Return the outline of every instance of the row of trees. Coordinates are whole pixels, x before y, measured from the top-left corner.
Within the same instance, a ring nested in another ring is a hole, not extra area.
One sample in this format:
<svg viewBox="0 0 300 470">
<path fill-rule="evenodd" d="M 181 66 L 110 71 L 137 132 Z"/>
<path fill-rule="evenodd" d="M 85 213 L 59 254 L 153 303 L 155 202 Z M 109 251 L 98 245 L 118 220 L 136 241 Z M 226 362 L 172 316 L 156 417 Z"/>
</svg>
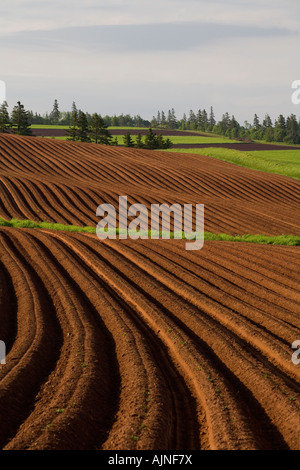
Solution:
<svg viewBox="0 0 300 470">
<path fill-rule="evenodd" d="M 271 118 L 267 113 L 261 123 L 256 113 L 254 117 L 252 125 L 246 121 L 242 127 L 233 116 L 230 117 L 228 113 L 227 113 L 222 116 L 222 120 L 215 125 L 213 129 L 214 133 L 223 135 L 233 139 L 252 140 L 262 140 L 270 142 L 285 142 L 291 144 L 300 144 L 300 122 L 294 114 L 292 114 L 286 118 L 281 114 L 279 116 L 273 123 Z"/>
<path fill-rule="evenodd" d="M 98 113 L 94 113 L 89 120 L 87 113 L 77 109 L 75 102 L 73 102 L 71 115 L 71 119 L 70 126 L 68 132 L 69 135 L 68 140 L 86 142 L 93 142 L 106 145 L 110 145 L 112 144 L 117 145 L 118 143 L 116 138 L 113 142 L 113 137 L 109 131 L 108 128 L 103 119 Z"/>
<path fill-rule="evenodd" d="M 30 135 L 32 134 L 29 121 L 29 113 L 24 108 L 20 101 L 17 104 L 9 115 L 8 109 L 8 105 L 5 100 L 0 107 L 0 132 L 12 132 L 16 134 L 23 135 Z"/>
<path fill-rule="evenodd" d="M 156 117 L 153 116 L 151 123 L 151 126 L 159 128 L 176 129 L 185 130 L 189 130 L 212 131 L 216 123 L 214 112 L 211 106 L 209 115 L 205 109 L 201 110 L 200 108 L 196 113 L 192 110 L 190 110 L 188 118 L 185 112 L 181 120 L 177 120 L 174 109 L 169 110 L 167 114 L 163 111 L 158 111 Z"/>
<path fill-rule="evenodd" d="M 216 122 L 213 106 L 208 113 L 205 109 L 200 109 L 196 112 L 190 109 L 188 117 L 185 113 L 180 121 L 176 117 L 174 107 L 166 112 L 158 111 L 156 116 L 150 121 L 144 120 L 139 116 L 122 115 L 118 116 L 102 116 L 96 113 L 90 114 L 77 109 L 75 102 L 73 102 L 71 111 L 65 112 L 60 112 L 58 101 L 54 100 L 52 112 L 43 116 L 35 114 L 31 111 L 26 111 L 20 102 L 14 107 L 11 115 L 9 115 L 7 102 L 2 103 L 0 110 L 0 132 L 11 131 L 18 134 L 31 135 L 30 126 L 36 124 L 69 125 L 69 139 L 106 144 L 117 144 L 108 130 L 108 126 L 121 126 L 189 130 L 198 130 L 226 136 L 233 139 L 250 140 L 265 140 L 269 142 L 282 142 L 300 144 L 300 122 L 293 113 L 285 118 L 282 114 L 273 122 L 267 113 L 262 122 L 255 113 L 252 125 L 246 121 L 242 125 L 232 116 L 227 112 L 223 115 L 220 121 Z M 138 139 L 138 145 L 154 145 L 154 142 L 141 142 L 141 135 Z M 156 142 L 157 148 L 165 148 L 168 142 Z M 127 135 L 127 144 L 131 146 L 130 140 Z M 158 135 L 155 139 L 162 139 Z"/>
<path fill-rule="evenodd" d="M 86 142 L 92 142 L 104 145 L 118 145 L 117 137 L 114 139 L 103 119 L 99 114 L 94 113 L 89 120 L 87 114 L 77 109 L 75 103 L 73 103 L 72 116 L 71 124 L 68 131 L 69 136 L 67 140 Z M 150 127 L 143 140 L 141 133 L 138 134 L 135 142 L 132 138 L 131 134 L 128 130 L 123 137 L 124 146 L 149 149 L 163 149 L 170 148 L 172 144 L 171 140 L 153 132 L 153 131 Z"/>
<path fill-rule="evenodd" d="M 37 113 L 33 113 L 33 111 L 29 111 L 29 122 L 33 125 L 37 124 L 52 125 L 66 125 L 71 126 L 73 122 L 74 118 L 74 108 L 76 108 L 76 104 L 74 101 L 72 105 L 71 111 L 60 111 L 59 106 L 58 100 L 55 98 L 52 111 L 50 113 L 46 113 L 42 115 Z M 107 127 L 111 126 L 116 127 L 150 127 L 150 121 L 142 119 L 141 115 L 132 116 L 128 114 L 120 114 L 122 115 L 107 116 L 101 117 Z M 89 125 L 90 125 L 94 114 L 85 113 Z"/>
<path fill-rule="evenodd" d="M 172 141 L 168 138 L 164 138 L 161 134 L 157 134 L 153 132 L 152 128 L 149 128 L 143 140 L 141 133 L 137 133 L 137 137 L 135 143 L 132 138 L 131 134 L 128 130 L 123 138 L 124 146 L 126 147 L 130 147 L 150 149 L 166 149 L 172 147 Z"/>
</svg>

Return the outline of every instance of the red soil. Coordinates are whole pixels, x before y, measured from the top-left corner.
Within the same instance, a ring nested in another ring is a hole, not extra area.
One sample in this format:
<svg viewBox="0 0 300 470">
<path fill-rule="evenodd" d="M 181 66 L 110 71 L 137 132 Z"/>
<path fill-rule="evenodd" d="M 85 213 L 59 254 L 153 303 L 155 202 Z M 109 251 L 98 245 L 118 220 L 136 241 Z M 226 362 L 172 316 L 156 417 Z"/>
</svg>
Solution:
<svg viewBox="0 0 300 470">
<path fill-rule="evenodd" d="M 33 135 L 38 136 L 63 136 L 68 135 L 67 129 L 43 129 L 31 127 Z M 202 134 L 197 132 L 190 131 L 168 130 L 152 129 L 157 134 L 161 134 L 165 135 L 167 133 L 168 136 L 207 136 L 206 134 Z M 130 135 L 138 135 L 139 133 L 142 135 L 146 135 L 149 129 L 145 128 L 146 129 L 130 129 Z M 123 135 L 126 133 L 126 129 L 109 129 L 109 132 L 113 135 Z"/>
<path fill-rule="evenodd" d="M 205 204 L 205 230 L 217 233 L 241 234 L 252 233 L 271 235 L 289 234 L 300 235 L 300 182 L 286 177 L 247 169 L 206 156 L 170 153 L 87 144 L 21 137 L 0 134 L 0 216 L 7 219 L 11 217 L 68 224 L 95 226 L 100 221 L 96 216 L 96 210 L 99 204 L 110 203 L 117 207 L 119 195 L 127 195 L 129 204 L 140 202 L 150 207 L 151 203 L 176 203 Z"/>
<path fill-rule="evenodd" d="M 299 368 L 291 362 L 293 340 L 300 338 L 299 248 L 223 242 L 206 242 L 201 251 L 187 252 L 183 240 L 117 240 L 101 241 L 94 235 L 26 229 L 0 228 L 0 338 L 7 344 L 6 366 L 0 366 L 0 449 L 144 449 L 165 450 L 210 449 L 300 449 Z M 128 195 L 131 202 L 205 203 L 208 230 L 235 232 L 300 233 L 299 218 L 300 184 L 292 179 L 244 169 L 206 157 L 179 155 L 5 136 L 0 136 L 0 216 L 94 225 L 96 208 L 102 201 L 117 204 L 117 195 Z"/>
</svg>

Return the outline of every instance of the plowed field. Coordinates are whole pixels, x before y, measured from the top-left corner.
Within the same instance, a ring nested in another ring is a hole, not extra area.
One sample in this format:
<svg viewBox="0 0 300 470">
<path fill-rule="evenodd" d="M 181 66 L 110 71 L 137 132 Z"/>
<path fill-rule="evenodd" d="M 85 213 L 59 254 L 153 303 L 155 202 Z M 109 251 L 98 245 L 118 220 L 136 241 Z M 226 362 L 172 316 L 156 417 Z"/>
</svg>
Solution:
<svg viewBox="0 0 300 470">
<path fill-rule="evenodd" d="M 110 203 L 117 207 L 119 195 L 127 195 L 129 205 L 137 202 L 142 203 L 149 207 L 153 203 L 205 204 L 205 230 L 216 233 L 227 233 L 231 235 L 249 233 L 271 235 L 300 235 L 300 182 L 286 177 L 243 168 L 205 156 L 160 152 L 67 142 L 60 142 L 44 139 L 0 135 L 0 216 L 7 218 L 27 219 L 78 225 L 95 225 L 100 220 L 96 216 L 96 208 L 103 203 Z"/>
<path fill-rule="evenodd" d="M 0 228 L 0 337 L 7 345 L 6 365 L 0 367 L 0 449 L 153 449 L 158 450 L 203 449 L 300 449 L 300 366 L 293 365 L 291 343 L 300 337 L 300 248 L 224 242 L 205 242 L 202 251 L 186 251 L 184 240 L 100 240 L 94 235 L 31 229 L 4 228 Z M 249 170 L 205 157 L 161 153 L 7 136 L 0 136 L 0 216 L 86 225 L 97 224 L 96 207 L 103 202 L 117 203 L 118 195 L 128 195 L 129 202 L 205 203 L 205 229 L 211 231 L 233 233 L 300 234 L 299 210 L 300 184 L 292 179 Z"/>
</svg>

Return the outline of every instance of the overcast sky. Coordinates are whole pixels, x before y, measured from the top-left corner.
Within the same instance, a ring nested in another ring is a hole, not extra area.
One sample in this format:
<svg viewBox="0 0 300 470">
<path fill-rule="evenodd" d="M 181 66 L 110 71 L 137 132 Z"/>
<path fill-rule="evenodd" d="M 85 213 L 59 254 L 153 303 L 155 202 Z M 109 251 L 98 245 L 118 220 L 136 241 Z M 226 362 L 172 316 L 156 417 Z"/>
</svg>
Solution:
<svg viewBox="0 0 300 470">
<path fill-rule="evenodd" d="M 252 123 L 254 112 L 262 119 L 267 112 L 275 119 L 281 112 L 286 116 L 293 113 L 300 117 L 300 106 L 291 103 L 292 82 L 300 79 L 299 53 L 300 37 L 300 0 L 96 0 L 0 0 L 0 79 L 6 82 L 8 105 L 12 108 L 19 99 L 26 108 L 42 114 L 52 109 L 54 99 L 58 99 L 60 110 L 70 110 L 73 101 L 84 111 L 106 114 L 139 114 L 148 120 L 159 111 L 174 108 L 178 119 L 191 110 L 208 109 L 213 106 L 217 119 L 221 119 L 223 113 L 228 112 L 242 124 L 245 119 Z"/>
</svg>

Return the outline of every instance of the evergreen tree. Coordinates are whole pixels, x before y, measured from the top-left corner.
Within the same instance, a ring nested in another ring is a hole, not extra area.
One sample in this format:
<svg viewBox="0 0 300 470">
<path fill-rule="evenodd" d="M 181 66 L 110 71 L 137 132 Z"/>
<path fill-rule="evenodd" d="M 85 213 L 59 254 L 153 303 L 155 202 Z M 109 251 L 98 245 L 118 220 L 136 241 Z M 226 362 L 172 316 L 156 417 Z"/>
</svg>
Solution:
<svg viewBox="0 0 300 470">
<path fill-rule="evenodd" d="M 130 131 L 127 131 L 123 137 L 124 146 L 127 147 L 134 147 L 134 142 L 131 136 Z"/>
<path fill-rule="evenodd" d="M 157 113 L 157 119 L 156 117 L 157 125 L 160 126 L 161 124 L 161 115 L 159 110 Z"/>
<path fill-rule="evenodd" d="M 195 114 L 193 110 L 190 110 L 189 113 L 188 124 L 188 128 L 194 130 L 198 129 L 197 128 L 197 119 Z"/>
<path fill-rule="evenodd" d="M 300 142 L 300 137 L 298 134 L 299 126 L 295 115 L 293 114 L 292 114 L 287 118 L 286 123 L 287 134 L 284 140 L 287 142 L 296 144 Z"/>
<path fill-rule="evenodd" d="M 264 119 L 263 122 L 262 126 L 265 131 L 268 127 L 273 127 L 272 121 L 269 115 L 267 114 L 266 114 Z"/>
<path fill-rule="evenodd" d="M 210 107 L 210 113 L 208 121 L 208 128 L 211 132 L 216 124 L 215 116 L 214 114 L 213 107 Z"/>
<path fill-rule="evenodd" d="M 164 111 L 162 111 L 161 114 L 161 127 L 164 127 L 165 128 L 167 124 L 166 117 Z"/>
<path fill-rule="evenodd" d="M 20 135 L 32 135 L 32 134 L 29 121 L 29 115 L 28 111 L 26 111 L 20 101 L 18 101 L 16 106 L 13 109 L 11 117 L 11 121 L 13 130 L 14 133 Z"/>
<path fill-rule="evenodd" d="M 279 119 L 275 121 L 274 136 L 274 141 L 279 142 L 283 142 L 286 136 L 287 132 L 286 125 L 286 121 L 283 115 L 281 113 L 278 118 Z"/>
<path fill-rule="evenodd" d="M 171 109 L 170 118 L 170 124 L 169 124 L 171 129 L 176 129 L 177 125 L 177 121 L 174 108 Z"/>
<path fill-rule="evenodd" d="M 113 137 L 112 136 L 108 129 L 108 125 L 107 125 L 102 117 L 96 113 L 94 113 L 91 119 L 91 126 L 90 135 L 92 139 L 93 140 L 97 143 L 104 145 L 111 145 Z"/>
<path fill-rule="evenodd" d="M 149 149 L 153 149 L 157 148 L 157 144 L 156 135 L 153 131 L 152 128 L 149 128 L 147 133 L 145 137 L 145 148 Z"/>
<path fill-rule="evenodd" d="M 203 110 L 199 109 L 196 116 L 197 128 L 199 130 L 204 130 L 203 120 L 202 111 Z"/>
<path fill-rule="evenodd" d="M 253 125 L 253 129 L 256 131 L 260 130 L 261 126 L 260 125 L 259 119 L 256 113 L 254 116 Z"/>
<path fill-rule="evenodd" d="M 67 140 L 71 140 L 74 141 L 78 139 L 78 113 L 77 108 L 75 102 L 73 102 L 72 105 L 72 109 L 70 119 L 70 126 L 68 131 L 69 136 Z"/>
<path fill-rule="evenodd" d="M 10 124 L 10 119 L 8 111 L 8 105 L 6 101 L 4 101 L 1 106 L 0 109 L 0 133 L 4 133 L 7 132 L 10 127 L 11 123 Z"/>
<path fill-rule="evenodd" d="M 144 145 L 142 140 L 142 136 L 140 132 L 139 132 L 136 139 L 136 143 L 135 144 L 136 148 L 144 148 Z"/>
<path fill-rule="evenodd" d="M 90 142 L 90 136 L 89 138 L 90 129 L 89 129 L 87 117 L 85 113 L 81 111 L 79 111 L 78 120 L 78 132 L 77 137 L 79 141 L 84 142 Z"/>
<path fill-rule="evenodd" d="M 232 116 L 229 126 L 229 131 L 228 136 L 233 139 L 235 139 L 239 137 L 240 126 L 238 122 L 236 120 L 234 116 Z"/>
<path fill-rule="evenodd" d="M 54 100 L 53 108 L 52 112 L 50 114 L 50 119 L 52 124 L 58 124 L 60 120 L 60 114 L 59 107 L 57 99 Z"/>
<path fill-rule="evenodd" d="M 119 121 L 116 115 L 114 115 L 111 119 L 111 126 L 115 126 L 114 127 L 121 125 L 119 123 Z"/>
<path fill-rule="evenodd" d="M 96 143 L 100 142 L 99 141 L 101 131 L 103 120 L 101 122 L 101 116 L 96 113 L 94 113 L 91 118 L 91 122 L 90 135 L 91 139 Z"/>
<path fill-rule="evenodd" d="M 185 113 L 184 112 L 182 119 L 181 119 L 179 128 L 182 130 L 186 130 L 187 128 L 187 118 Z"/>
<path fill-rule="evenodd" d="M 231 120 L 228 112 L 226 112 L 226 113 L 222 115 L 222 119 L 219 124 L 220 128 L 222 134 L 225 135 L 227 131 L 230 127 L 230 124 Z"/>
</svg>

